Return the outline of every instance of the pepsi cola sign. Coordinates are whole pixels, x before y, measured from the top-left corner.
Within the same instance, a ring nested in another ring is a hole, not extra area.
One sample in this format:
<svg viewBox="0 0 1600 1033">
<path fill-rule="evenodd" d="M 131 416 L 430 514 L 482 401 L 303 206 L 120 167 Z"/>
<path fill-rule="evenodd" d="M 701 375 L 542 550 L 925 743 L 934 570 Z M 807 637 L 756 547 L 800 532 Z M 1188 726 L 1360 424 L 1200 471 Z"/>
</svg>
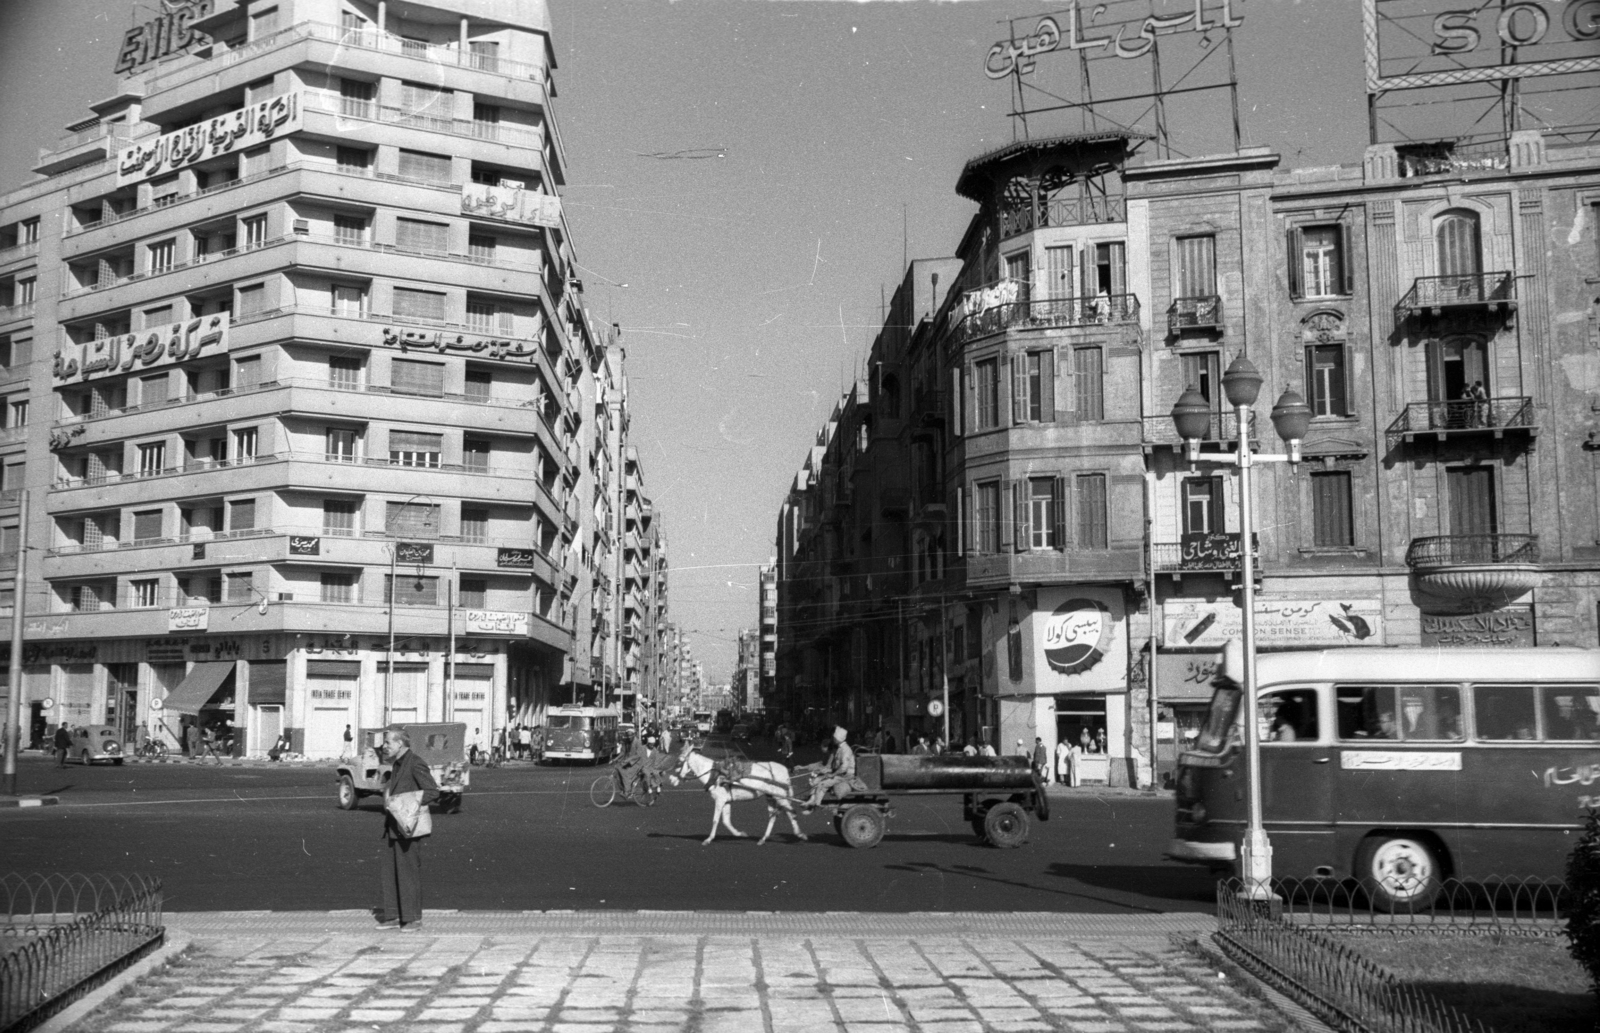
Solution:
<svg viewBox="0 0 1600 1033">
<path fill-rule="evenodd" d="M 1044 656 L 1051 670 L 1071 676 L 1089 670 L 1101 662 L 1109 651 L 1115 636 L 1116 621 L 1110 609 L 1099 600 L 1074 596 L 1066 600 L 1045 618 L 1042 633 Z"/>
</svg>

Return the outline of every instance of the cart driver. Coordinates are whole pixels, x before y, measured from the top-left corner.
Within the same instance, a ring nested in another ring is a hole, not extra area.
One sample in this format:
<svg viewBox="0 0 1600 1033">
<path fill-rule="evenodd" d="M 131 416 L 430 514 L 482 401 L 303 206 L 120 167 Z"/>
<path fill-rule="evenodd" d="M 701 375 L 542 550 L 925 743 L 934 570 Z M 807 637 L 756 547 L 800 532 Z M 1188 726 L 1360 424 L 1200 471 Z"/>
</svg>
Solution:
<svg viewBox="0 0 1600 1033">
<path fill-rule="evenodd" d="M 855 781 L 856 763 L 853 751 L 846 741 L 847 733 L 845 728 L 836 725 L 832 735 L 833 753 L 825 763 L 817 768 L 817 773 L 814 779 L 811 797 L 804 805 L 808 811 L 819 805 L 829 790 L 839 786 L 848 788 Z"/>
</svg>

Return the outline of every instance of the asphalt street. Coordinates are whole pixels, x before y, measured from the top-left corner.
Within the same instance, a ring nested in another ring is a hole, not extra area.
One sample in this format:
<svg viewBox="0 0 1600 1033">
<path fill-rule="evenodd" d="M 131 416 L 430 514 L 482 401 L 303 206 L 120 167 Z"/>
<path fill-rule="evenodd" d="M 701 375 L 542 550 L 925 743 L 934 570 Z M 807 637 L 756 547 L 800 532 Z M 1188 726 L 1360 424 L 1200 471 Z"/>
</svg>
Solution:
<svg viewBox="0 0 1600 1033">
<path fill-rule="evenodd" d="M 433 909 L 502 910 L 602 909 L 828 911 L 1042 911 L 1123 914 L 1210 910 L 1214 885 L 1207 872 L 1161 859 L 1174 822 L 1171 797 L 1085 793 L 1054 796 L 1051 821 L 1034 823 L 1030 842 L 1018 849 L 1000 850 L 977 841 L 961 815 L 960 797 L 900 797 L 883 843 L 870 850 L 852 850 L 838 837 L 826 812 L 799 818 L 810 842 L 795 842 L 781 816 L 770 843 L 756 846 L 767 816 L 761 803 L 735 804 L 734 821 L 751 838 L 701 845 L 712 820 L 710 798 L 692 783 L 666 793 L 655 808 L 619 803 L 602 810 L 588 802 L 595 768 L 519 765 L 476 771 L 462 813 L 438 816 L 425 856 L 425 903 Z M 19 765 L 20 792 L 57 795 L 59 807 L 0 809 L 0 871 L 129 872 L 161 876 L 169 911 L 337 910 L 373 905 L 382 818 L 378 799 L 369 797 L 352 813 L 336 809 L 332 767 L 232 767 L 132 764 L 59 770 L 47 758 L 24 754 Z"/>
</svg>

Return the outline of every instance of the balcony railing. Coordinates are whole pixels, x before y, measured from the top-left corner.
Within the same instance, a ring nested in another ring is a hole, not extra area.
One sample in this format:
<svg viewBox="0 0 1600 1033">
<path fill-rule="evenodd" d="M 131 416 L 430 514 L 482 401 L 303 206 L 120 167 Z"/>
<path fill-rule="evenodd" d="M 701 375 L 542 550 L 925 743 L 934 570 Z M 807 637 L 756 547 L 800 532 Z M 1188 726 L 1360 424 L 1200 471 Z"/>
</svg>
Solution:
<svg viewBox="0 0 1600 1033">
<path fill-rule="evenodd" d="M 0 264 L 5 264 L 36 253 L 39 247 L 39 242 L 35 240 L 0 248 Z"/>
<path fill-rule="evenodd" d="M 1036 228 L 1059 226 L 1071 226 L 1126 222 L 1126 199 L 1118 196 L 1092 197 L 1053 198 L 1040 205 L 1037 223 L 1032 206 L 999 212 L 1000 236 L 1004 238 L 1031 231 Z"/>
<path fill-rule="evenodd" d="M 0 306 L 0 323 L 18 319 L 32 317 L 34 313 L 35 302 L 26 302 L 9 306 Z"/>
<path fill-rule="evenodd" d="M 1221 296 L 1216 295 L 1176 297 L 1168 308 L 1169 333 L 1176 334 L 1188 329 L 1221 329 L 1223 325 L 1223 308 Z"/>
<path fill-rule="evenodd" d="M 1395 316 L 1397 323 L 1414 314 L 1438 315 L 1448 308 L 1514 309 L 1517 305 L 1514 274 L 1507 271 L 1477 273 L 1416 278 L 1412 288 L 1395 306 Z"/>
<path fill-rule="evenodd" d="M 1179 437 L 1170 415 L 1143 417 L 1143 443 L 1146 448 L 1153 446 L 1169 446 L 1176 450 L 1183 448 L 1183 439 Z M 1202 443 L 1229 444 L 1236 442 L 1238 438 L 1238 420 L 1235 411 L 1215 411 L 1210 414 L 1210 421 L 1206 435 L 1201 438 Z M 1256 412 L 1250 409 L 1246 424 L 1253 441 L 1257 435 Z"/>
<path fill-rule="evenodd" d="M 323 112 L 357 120 L 399 125 L 438 133 L 542 150 L 545 135 L 539 127 L 458 119 L 445 114 L 379 105 L 372 102 L 356 101 L 331 91 L 307 90 L 304 97 L 304 110 Z"/>
<path fill-rule="evenodd" d="M 952 343 L 959 343 L 1011 329 L 1035 329 L 1137 323 L 1140 309 L 1138 298 L 1131 294 L 1103 295 L 1093 298 L 1065 298 L 998 301 L 970 312 L 956 324 Z M 969 301 L 969 309 L 985 303 L 981 300 Z M 980 300 L 982 292 L 975 292 L 970 297 Z"/>
<path fill-rule="evenodd" d="M 1413 539 L 1406 553 L 1406 565 L 1414 571 L 1456 566 L 1507 565 L 1534 565 L 1541 559 L 1538 535 L 1495 533 L 1426 537 Z"/>
<path fill-rule="evenodd" d="M 1488 433 L 1498 438 L 1510 431 L 1526 433 L 1531 437 L 1537 434 L 1535 410 L 1531 398 L 1526 396 L 1509 396 L 1482 400 L 1465 399 L 1409 403 L 1387 429 L 1386 434 L 1390 445 L 1411 441 L 1418 435 L 1432 435 L 1441 439 L 1453 435 Z"/>
</svg>

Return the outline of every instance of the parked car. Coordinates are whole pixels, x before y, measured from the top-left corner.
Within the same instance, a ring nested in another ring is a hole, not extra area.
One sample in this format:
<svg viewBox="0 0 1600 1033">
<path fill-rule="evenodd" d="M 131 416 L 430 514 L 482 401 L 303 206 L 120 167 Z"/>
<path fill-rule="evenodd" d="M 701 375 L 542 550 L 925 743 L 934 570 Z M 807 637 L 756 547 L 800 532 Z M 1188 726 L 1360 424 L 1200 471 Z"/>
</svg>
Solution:
<svg viewBox="0 0 1600 1033">
<path fill-rule="evenodd" d="M 69 729 L 72 745 L 67 758 L 79 761 L 87 766 L 104 761 L 120 766 L 123 762 L 124 752 L 116 730 L 108 725 L 88 725 Z"/>
<path fill-rule="evenodd" d="M 469 787 L 470 775 L 464 722 L 447 724 L 409 724 L 401 726 L 410 738 L 411 748 L 428 766 L 442 793 L 437 805 L 446 814 L 460 811 L 462 797 Z M 341 761 L 337 768 L 337 800 L 340 809 L 353 810 L 362 796 L 381 794 L 391 777 L 393 764 L 374 746 L 369 744 L 354 761 Z"/>
</svg>

